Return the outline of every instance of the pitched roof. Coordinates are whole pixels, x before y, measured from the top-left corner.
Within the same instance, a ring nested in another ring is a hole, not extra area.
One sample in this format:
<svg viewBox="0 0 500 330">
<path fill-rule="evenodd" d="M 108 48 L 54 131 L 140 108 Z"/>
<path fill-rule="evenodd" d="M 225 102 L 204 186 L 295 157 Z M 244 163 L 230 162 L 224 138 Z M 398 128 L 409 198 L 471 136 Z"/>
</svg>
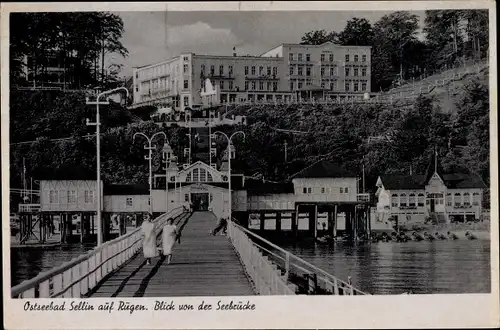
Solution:
<svg viewBox="0 0 500 330">
<path fill-rule="evenodd" d="M 337 164 L 327 161 L 320 161 L 304 169 L 298 173 L 292 176 L 292 178 L 329 178 L 352 177 L 357 177 L 357 175 L 353 172 L 342 168 L 341 165 Z"/>
<path fill-rule="evenodd" d="M 443 174 L 442 178 L 448 188 L 455 189 L 478 188 L 488 188 L 484 182 L 477 174 L 463 173 L 454 173 L 452 174 Z"/>
<path fill-rule="evenodd" d="M 388 174 L 379 176 L 383 185 L 386 190 L 394 190 L 417 189 L 424 189 L 425 187 L 424 181 L 425 177 L 424 175 L 416 175 Z"/>
<path fill-rule="evenodd" d="M 255 195 L 276 194 L 281 194 L 294 193 L 294 187 L 293 183 L 289 182 L 279 183 L 260 180 L 247 178 L 245 182 L 244 188 L 246 189 L 249 196 Z"/>
<path fill-rule="evenodd" d="M 104 195 L 149 195 L 149 185 L 145 184 L 107 184 L 109 185 L 104 185 L 103 192 Z"/>
</svg>

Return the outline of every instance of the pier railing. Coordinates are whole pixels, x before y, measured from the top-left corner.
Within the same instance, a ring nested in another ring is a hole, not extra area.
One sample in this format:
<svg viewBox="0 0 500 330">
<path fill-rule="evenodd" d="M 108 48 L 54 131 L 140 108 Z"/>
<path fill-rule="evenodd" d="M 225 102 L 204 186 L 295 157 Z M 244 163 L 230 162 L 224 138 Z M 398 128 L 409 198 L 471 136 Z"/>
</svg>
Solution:
<svg viewBox="0 0 500 330">
<path fill-rule="evenodd" d="M 286 280 L 283 276 L 280 269 L 272 263 L 270 259 L 264 256 L 258 248 L 242 230 L 243 228 L 230 221 L 228 225 L 228 233 L 234 247 L 240 258 L 242 264 L 253 283 L 255 292 L 260 295 L 294 295 L 295 291 L 293 287 L 288 285 Z"/>
<path fill-rule="evenodd" d="M 88 253 L 65 263 L 48 271 L 44 272 L 33 278 L 25 281 L 12 288 L 11 293 L 13 298 L 80 298 L 97 285 L 101 279 L 133 257 L 141 249 L 141 228 L 137 227 L 134 231 L 107 242 L 97 247 Z M 185 213 L 183 207 L 178 207 L 165 214 L 164 214 L 153 220 L 158 233 L 169 218 L 177 218 L 181 216 Z"/>
<path fill-rule="evenodd" d="M 240 255 L 241 260 L 250 276 L 261 294 L 321 294 L 344 295 L 367 295 L 367 293 L 361 291 L 349 283 L 338 278 L 317 267 L 297 256 L 237 224 L 237 220 L 233 220 L 228 223 L 229 234 L 236 249 Z M 264 278 L 264 283 L 257 282 Z M 270 286 L 271 280 L 275 281 Z M 268 276 L 266 272 L 271 273 Z M 267 289 L 271 286 L 271 290 Z"/>
</svg>

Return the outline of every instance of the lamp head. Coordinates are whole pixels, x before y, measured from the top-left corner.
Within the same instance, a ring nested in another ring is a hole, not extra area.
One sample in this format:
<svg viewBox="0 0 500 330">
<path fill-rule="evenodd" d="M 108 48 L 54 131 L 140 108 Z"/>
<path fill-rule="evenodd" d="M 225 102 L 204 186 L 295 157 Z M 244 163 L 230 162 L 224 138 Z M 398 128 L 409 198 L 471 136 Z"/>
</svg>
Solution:
<svg viewBox="0 0 500 330">
<path fill-rule="evenodd" d="M 86 124 L 89 125 L 90 123 L 90 119 L 88 118 L 86 118 Z"/>
</svg>

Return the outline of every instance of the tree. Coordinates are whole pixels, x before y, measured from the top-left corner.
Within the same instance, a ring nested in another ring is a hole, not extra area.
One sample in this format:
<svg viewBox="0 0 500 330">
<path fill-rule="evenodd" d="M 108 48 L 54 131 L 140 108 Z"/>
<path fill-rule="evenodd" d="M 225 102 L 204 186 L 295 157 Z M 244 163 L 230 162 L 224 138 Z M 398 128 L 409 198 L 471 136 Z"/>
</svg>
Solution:
<svg viewBox="0 0 500 330">
<path fill-rule="evenodd" d="M 306 45 L 319 45 L 329 41 L 333 42 L 337 42 L 338 40 L 338 35 L 334 32 L 327 33 L 325 30 L 315 30 L 317 31 L 312 31 L 308 32 L 303 36 L 301 40 L 301 44 Z"/>
<path fill-rule="evenodd" d="M 373 32 L 372 27 L 368 20 L 365 19 L 353 18 L 348 21 L 344 30 L 339 34 L 338 39 L 340 44 L 348 46 L 349 45 L 354 45 L 363 46 L 372 45 L 373 39 Z"/>
</svg>

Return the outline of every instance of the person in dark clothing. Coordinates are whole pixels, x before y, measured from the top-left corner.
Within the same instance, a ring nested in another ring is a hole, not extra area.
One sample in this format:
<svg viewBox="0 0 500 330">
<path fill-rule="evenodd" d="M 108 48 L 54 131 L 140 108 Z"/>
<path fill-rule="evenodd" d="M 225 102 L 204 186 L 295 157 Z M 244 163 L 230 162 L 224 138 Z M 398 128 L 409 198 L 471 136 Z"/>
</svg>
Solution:
<svg viewBox="0 0 500 330">
<path fill-rule="evenodd" d="M 218 223 L 216 227 L 211 233 L 211 235 L 215 236 L 219 232 L 222 230 L 222 231 L 225 235 L 227 232 L 227 221 L 225 218 L 221 218 Z"/>
</svg>

